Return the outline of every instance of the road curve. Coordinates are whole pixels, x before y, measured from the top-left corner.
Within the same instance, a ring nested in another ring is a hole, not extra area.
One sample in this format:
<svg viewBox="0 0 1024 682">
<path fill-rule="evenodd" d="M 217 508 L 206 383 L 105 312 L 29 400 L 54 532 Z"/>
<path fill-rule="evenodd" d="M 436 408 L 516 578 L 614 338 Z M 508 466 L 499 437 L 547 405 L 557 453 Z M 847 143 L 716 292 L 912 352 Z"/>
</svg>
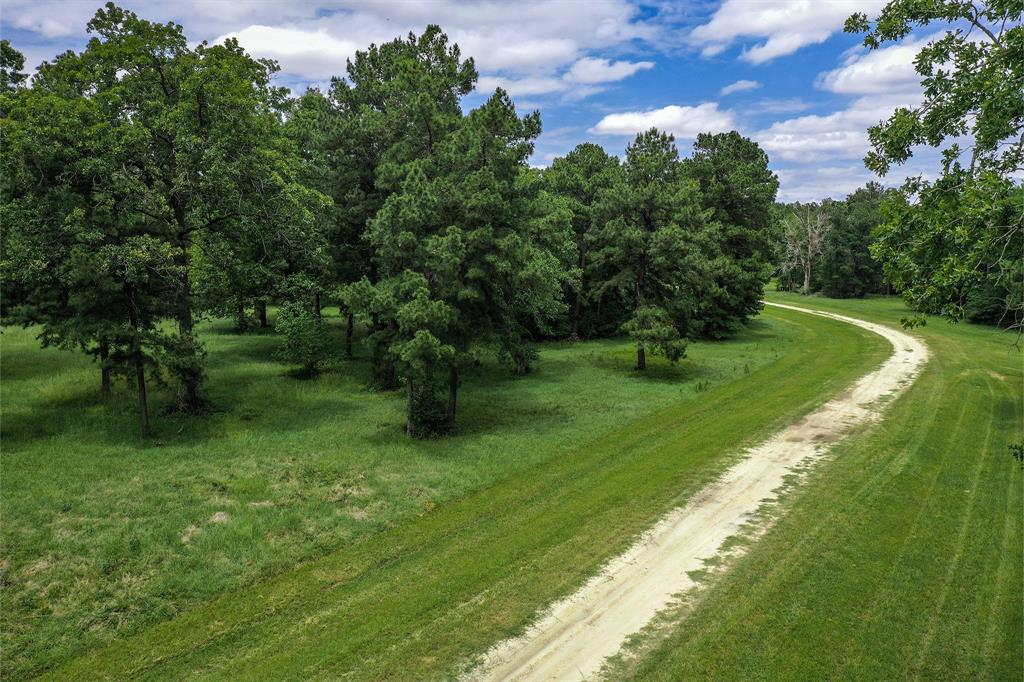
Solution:
<svg viewBox="0 0 1024 682">
<path fill-rule="evenodd" d="M 702 568 L 722 547 L 785 482 L 786 476 L 848 435 L 856 426 L 879 419 L 887 403 L 882 398 L 898 394 L 914 380 L 928 359 L 928 350 L 921 341 L 903 331 L 851 317 L 783 304 L 768 305 L 839 320 L 876 333 L 891 342 L 894 351 L 880 367 L 857 380 L 852 387 L 800 420 L 745 453 L 745 457 L 697 494 L 686 505 L 668 513 L 623 554 L 611 560 L 600 573 L 568 597 L 553 604 L 526 633 L 495 645 L 468 678 L 474 680 L 582 680 L 597 674 L 606 658 L 617 653 L 627 638 L 637 632 L 673 602 L 674 596 L 694 585 L 688 573 Z"/>
</svg>

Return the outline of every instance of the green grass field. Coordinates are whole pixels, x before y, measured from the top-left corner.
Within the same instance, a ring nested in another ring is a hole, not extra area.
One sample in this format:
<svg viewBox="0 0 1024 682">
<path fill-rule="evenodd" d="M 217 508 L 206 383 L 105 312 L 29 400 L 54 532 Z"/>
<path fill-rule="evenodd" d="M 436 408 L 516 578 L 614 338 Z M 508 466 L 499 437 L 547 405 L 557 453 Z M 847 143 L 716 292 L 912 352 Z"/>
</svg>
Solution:
<svg viewBox="0 0 1024 682">
<path fill-rule="evenodd" d="M 658 363 L 646 377 L 632 372 L 630 344 L 619 341 L 545 346 L 537 372 L 518 379 L 488 364 L 464 386 L 460 435 L 439 441 L 409 442 L 402 434 L 402 396 L 368 392 L 366 362 L 343 363 L 313 383 L 289 378 L 284 367 L 266 359 L 276 342 L 271 335 L 234 336 L 218 323 L 204 329 L 211 360 L 210 397 L 222 410 L 205 419 L 159 416 L 151 443 L 138 439 L 129 393 L 108 409 L 96 401 L 97 369 L 81 356 L 37 348 L 28 331 L 4 331 L 3 505 L 5 673 L 24 678 L 96 648 L 98 658 L 75 662 L 115 675 L 161 657 L 166 674 L 178 666 L 239 666 L 255 653 L 301 655 L 322 646 L 317 628 L 296 638 L 276 639 L 315 614 L 330 613 L 355 625 L 331 632 L 329 670 L 360 667 L 369 676 L 419 667 L 441 671 L 463 664 L 485 641 L 520 627 L 545 601 L 572 588 L 646 525 L 722 469 L 735 449 L 805 411 L 883 357 L 885 343 L 846 325 L 774 311 L 732 342 L 696 344 L 678 368 Z M 422 652 L 444 647 L 427 665 Z M 444 628 L 428 626 L 437 618 L 450 619 Z M 299 673 L 287 660 L 277 670 Z M 456 634 L 471 622 L 473 633 Z M 475 627 L 482 616 L 491 627 Z"/>
<path fill-rule="evenodd" d="M 294 379 L 267 357 L 277 342 L 272 335 L 233 336 L 221 322 L 203 328 L 211 362 L 210 396 L 219 411 L 202 419 L 157 415 L 153 440 L 139 440 L 127 391 L 110 408 L 99 405 L 97 368 L 78 355 L 37 348 L 28 331 L 5 330 L 3 338 L 3 674 L 15 680 L 47 671 L 64 679 L 181 677 L 190 674 L 239 678 L 432 678 L 456 675 L 496 641 L 523 628 L 549 602 L 572 591 L 660 516 L 726 469 L 738 451 L 809 411 L 881 361 L 889 351 L 884 340 L 846 324 L 771 308 L 736 341 L 693 344 L 689 358 L 675 368 L 659 362 L 646 377 L 632 372 L 630 344 L 620 341 L 544 345 L 536 373 L 518 379 L 488 362 L 463 386 L 459 435 L 439 441 L 408 442 L 402 434 L 402 396 L 368 392 L 365 359 L 339 363 L 315 382 Z M 1021 438 L 1021 362 L 1005 335 L 986 329 L 933 322 L 921 332 L 932 348 L 933 360 L 913 389 L 898 400 L 885 423 L 846 443 L 790 500 L 780 523 L 699 599 L 685 627 L 656 642 L 623 675 L 679 677 L 964 677 L 969 669 L 1004 679 L 1021 654 L 1021 475 L 1005 444 Z M 903 307 L 892 299 L 844 303 L 792 298 L 897 325 Z"/>
<path fill-rule="evenodd" d="M 918 332 L 930 346 L 933 358 L 917 381 L 891 408 L 884 423 L 839 445 L 832 461 L 816 470 L 806 487 L 791 499 L 779 523 L 705 593 L 679 628 L 628 667 L 617 669 L 615 677 L 642 680 L 711 679 L 905 679 L 1020 680 L 1024 675 L 1022 500 L 1021 466 L 1011 458 L 1007 444 L 1022 441 L 1022 357 L 1012 335 L 979 326 L 953 325 L 934 319 Z M 896 300 L 838 301 L 778 294 L 770 299 L 840 312 L 897 326 L 907 311 Z"/>
</svg>

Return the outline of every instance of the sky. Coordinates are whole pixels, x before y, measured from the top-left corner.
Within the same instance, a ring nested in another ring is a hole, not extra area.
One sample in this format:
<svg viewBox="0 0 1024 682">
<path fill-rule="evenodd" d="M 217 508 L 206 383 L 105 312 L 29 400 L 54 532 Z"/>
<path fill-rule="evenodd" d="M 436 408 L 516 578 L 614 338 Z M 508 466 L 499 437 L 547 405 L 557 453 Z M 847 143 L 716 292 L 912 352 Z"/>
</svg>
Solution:
<svg viewBox="0 0 1024 682">
<path fill-rule="evenodd" d="M 282 69 L 277 81 L 298 93 L 309 87 L 326 87 L 332 76 L 344 76 L 346 59 L 373 42 L 378 44 L 436 22 L 474 60 L 480 73 L 477 90 L 464 99 L 466 109 L 477 106 L 499 85 L 507 90 L 522 113 L 538 108 L 544 126 L 530 163 L 544 167 L 582 142 L 595 142 L 619 156 L 637 132 L 654 126 L 675 134 L 681 154 L 688 155 L 697 133 L 736 130 L 760 143 L 780 181 L 779 200 L 799 202 L 842 197 L 871 180 L 898 186 L 907 175 L 932 175 L 938 166 L 935 150 L 918 150 L 909 162 L 880 179 L 864 168 L 862 160 L 869 147 L 866 129 L 889 116 L 896 107 L 919 104 L 922 93 L 912 59 L 933 33 L 913 34 L 900 43 L 869 52 L 859 37 L 842 32 L 844 19 L 857 10 L 873 15 L 885 2 L 878 0 L 725 0 L 718 1 L 536 0 L 467 2 L 452 0 L 122 0 L 119 4 L 152 21 L 177 21 L 191 41 L 219 42 L 232 35 L 254 56 L 277 59 Z M 100 4 L 98 0 L 3 0 L 0 10 L 0 35 L 25 54 L 30 68 L 64 51 L 82 49 L 87 41 L 86 24 Z"/>
</svg>

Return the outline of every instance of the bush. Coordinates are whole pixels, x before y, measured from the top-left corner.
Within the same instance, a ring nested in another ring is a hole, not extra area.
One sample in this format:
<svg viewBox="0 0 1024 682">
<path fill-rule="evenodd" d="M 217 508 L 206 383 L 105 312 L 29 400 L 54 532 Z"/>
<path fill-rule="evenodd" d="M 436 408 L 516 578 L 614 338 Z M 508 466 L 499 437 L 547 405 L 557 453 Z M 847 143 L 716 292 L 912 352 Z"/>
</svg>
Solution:
<svg viewBox="0 0 1024 682">
<path fill-rule="evenodd" d="M 447 395 L 442 385 L 437 381 L 424 381 L 414 382 L 412 389 L 411 403 L 408 407 L 408 413 L 407 434 L 415 438 L 431 438 L 441 436 L 450 432 L 452 427 L 447 414 Z"/>
<path fill-rule="evenodd" d="M 323 320 L 309 309 L 306 303 L 290 302 L 282 305 L 279 311 L 275 327 L 277 331 L 284 339 L 276 354 L 282 361 L 298 365 L 297 376 L 309 378 L 317 375 L 330 356 L 330 343 Z"/>
</svg>

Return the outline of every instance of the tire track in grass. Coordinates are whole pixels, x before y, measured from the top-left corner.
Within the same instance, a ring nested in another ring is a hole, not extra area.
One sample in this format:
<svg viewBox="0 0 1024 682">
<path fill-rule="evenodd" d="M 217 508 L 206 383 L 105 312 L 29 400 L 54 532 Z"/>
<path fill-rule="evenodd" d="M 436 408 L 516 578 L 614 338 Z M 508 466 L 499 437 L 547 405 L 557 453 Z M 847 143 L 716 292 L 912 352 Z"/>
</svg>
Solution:
<svg viewBox="0 0 1024 682">
<path fill-rule="evenodd" d="M 979 672 L 979 679 L 989 679 L 989 674 L 999 627 L 999 620 L 997 616 L 1001 611 L 1001 606 L 1004 596 L 1008 591 L 1001 588 L 1012 580 L 1011 560 L 1020 556 L 1019 552 L 1012 551 L 1009 546 L 1014 535 L 1013 530 L 1015 524 L 1021 516 L 1010 513 L 1016 496 L 1011 493 L 1018 488 L 1016 478 L 1012 473 L 1007 477 L 1006 508 L 1002 540 L 999 550 L 1000 561 L 996 573 L 996 589 L 988 615 L 983 652 L 983 667 Z"/>
<path fill-rule="evenodd" d="M 852 388 L 748 452 L 747 456 L 717 480 L 695 495 L 688 504 L 669 513 L 625 553 L 612 560 L 603 571 L 574 594 L 558 602 L 525 634 L 500 643 L 488 652 L 481 667 L 471 675 L 482 680 L 531 680 L 587 677 L 597 672 L 607 657 L 615 654 L 626 640 L 672 604 L 675 595 L 695 585 L 689 574 L 719 552 L 728 538 L 735 536 L 799 466 L 810 462 L 858 426 L 878 419 L 884 407 L 878 403 L 901 392 L 917 375 L 928 358 L 927 348 L 918 339 L 892 328 L 841 315 L 780 304 L 768 304 L 851 323 L 885 337 L 893 346 L 892 354 L 881 367 L 859 379 Z"/>
<path fill-rule="evenodd" d="M 866 610 L 862 611 L 859 618 L 861 624 L 847 641 L 846 653 L 840 658 L 840 671 L 845 668 L 847 663 L 858 660 L 854 653 L 865 650 L 861 643 L 867 631 L 877 620 L 877 614 L 888 603 L 891 596 L 900 592 L 896 587 L 900 573 L 904 570 L 903 566 L 910 551 L 914 546 L 914 540 L 919 528 L 923 527 L 923 520 L 929 510 L 927 505 L 921 504 L 905 533 L 899 550 L 890 562 L 890 568 L 885 577 L 878 583 L 883 586 L 875 592 Z M 925 493 L 920 496 L 923 500 L 933 499 L 935 489 L 942 474 L 948 463 L 948 459 L 953 450 L 950 446 L 943 449 L 941 458 L 934 463 L 934 468 Z M 962 403 L 953 432 L 960 431 L 967 409 L 967 403 Z"/>
<path fill-rule="evenodd" d="M 965 547 L 968 542 L 968 531 L 971 527 L 971 522 L 977 501 L 982 472 L 986 469 L 988 450 L 991 440 L 996 413 L 990 410 L 980 455 L 976 458 L 977 462 L 971 483 L 969 497 L 961 515 L 962 518 L 956 541 L 956 548 L 948 564 L 946 574 L 943 579 L 938 598 L 934 604 L 933 614 L 917 646 L 917 654 L 911 669 L 917 674 L 921 674 L 931 653 L 936 632 L 940 625 L 945 606 L 949 599 L 954 579 L 961 566 Z M 986 383 L 988 390 L 989 404 L 994 404 L 994 393 L 992 389 L 992 379 L 987 379 Z"/>
</svg>

